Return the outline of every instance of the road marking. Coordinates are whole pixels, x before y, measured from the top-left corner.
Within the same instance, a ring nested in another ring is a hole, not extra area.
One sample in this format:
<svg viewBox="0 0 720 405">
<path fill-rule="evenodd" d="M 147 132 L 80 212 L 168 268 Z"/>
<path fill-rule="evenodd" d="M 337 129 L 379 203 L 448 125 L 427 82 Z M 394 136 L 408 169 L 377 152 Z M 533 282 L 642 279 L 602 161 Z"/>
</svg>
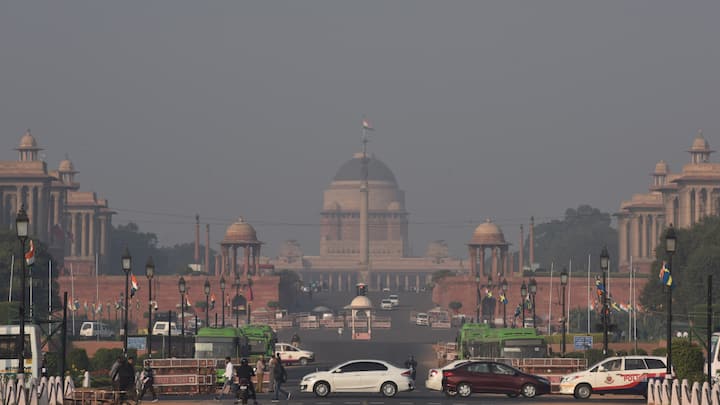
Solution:
<svg viewBox="0 0 720 405">
<path fill-rule="evenodd" d="M 381 405 L 385 404 L 384 402 L 380 401 L 379 402 L 377 401 L 375 402 L 369 402 L 370 405 Z"/>
</svg>

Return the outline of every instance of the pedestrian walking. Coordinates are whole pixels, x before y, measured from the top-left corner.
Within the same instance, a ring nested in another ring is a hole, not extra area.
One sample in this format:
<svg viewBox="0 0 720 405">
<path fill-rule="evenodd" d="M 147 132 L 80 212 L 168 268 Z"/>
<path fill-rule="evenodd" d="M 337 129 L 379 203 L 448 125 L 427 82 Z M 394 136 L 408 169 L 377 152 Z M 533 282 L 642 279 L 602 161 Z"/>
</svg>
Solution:
<svg viewBox="0 0 720 405">
<path fill-rule="evenodd" d="M 275 368 L 279 361 L 279 358 L 274 355 L 273 355 L 268 362 L 269 385 L 268 393 L 269 392 L 273 392 L 275 387 L 274 372 Z"/>
<path fill-rule="evenodd" d="M 118 371 L 118 387 L 121 394 L 121 398 L 127 400 L 134 400 L 136 396 L 135 383 L 135 378 L 134 357 L 128 357 L 128 359 L 121 364 Z"/>
<path fill-rule="evenodd" d="M 416 377 L 417 362 L 412 354 L 411 354 L 405 362 L 405 367 L 411 370 L 411 377 L 414 381 Z"/>
<path fill-rule="evenodd" d="M 154 388 L 154 372 L 150 365 L 150 362 L 146 360 L 145 363 L 145 367 L 144 367 L 140 377 L 141 383 L 141 390 L 137 401 L 141 401 L 148 390 L 152 395 L 152 402 L 158 402 L 158 397 L 156 392 Z"/>
<path fill-rule="evenodd" d="M 119 370 L 125 360 L 122 355 L 117 357 L 116 361 L 112 365 L 109 374 L 111 380 L 112 386 L 114 391 L 119 391 Z"/>
<path fill-rule="evenodd" d="M 275 380 L 274 400 L 279 400 L 279 393 L 283 393 L 283 395 L 286 395 L 286 399 L 290 400 L 292 397 L 291 393 L 282 389 L 282 384 L 287 381 L 287 373 L 280 359 L 280 355 L 281 354 L 277 353 L 277 359 L 278 361 L 274 369 L 273 379 Z"/>
<path fill-rule="evenodd" d="M 224 394 L 225 395 L 230 394 L 232 387 L 235 374 L 235 370 L 230 357 L 225 357 L 225 370 L 223 375 L 224 379 L 224 383 L 219 395 L 215 395 L 215 400 L 220 400 Z"/>
<path fill-rule="evenodd" d="M 265 368 L 266 367 L 265 362 L 264 356 L 261 354 L 258 359 L 256 363 L 256 367 L 255 371 L 257 378 L 257 384 L 256 393 L 262 393 L 263 391 L 264 380 Z"/>
</svg>

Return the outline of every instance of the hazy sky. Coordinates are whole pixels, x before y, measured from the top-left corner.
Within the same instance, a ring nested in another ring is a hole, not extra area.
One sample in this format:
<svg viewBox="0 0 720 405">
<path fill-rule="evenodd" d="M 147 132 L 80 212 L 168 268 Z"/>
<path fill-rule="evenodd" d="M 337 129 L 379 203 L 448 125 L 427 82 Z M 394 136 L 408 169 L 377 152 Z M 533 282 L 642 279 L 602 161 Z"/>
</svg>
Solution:
<svg viewBox="0 0 720 405">
<path fill-rule="evenodd" d="M 413 253 L 422 254 L 429 240 L 446 239 L 455 255 L 463 255 L 472 231 L 486 216 L 495 219 L 516 248 L 520 225 L 534 215 L 539 223 L 562 216 L 566 208 L 586 203 L 612 213 L 634 193 L 646 191 L 656 160 L 667 159 L 673 172 L 689 161 L 687 150 L 700 127 L 713 147 L 720 147 L 720 1 L 416 1 L 14 1 L 0 1 L 0 160 L 17 159 L 15 148 L 26 128 L 31 128 L 53 169 L 67 152 L 77 168 L 82 189 L 97 191 L 118 212 L 114 223 L 137 222 L 143 230 L 157 232 L 163 245 L 192 241 L 195 212 L 211 225 L 213 243 L 220 240 L 227 225 L 242 214 L 268 245 L 263 252 L 275 256 L 283 239 L 299 239 L 305 254 L 318 254 L 321 195 L 342 163 L 360 149 L 360 124 L 363 113 L 376 127 L 369 149 L 392 169 L 406 196 Z"/>
</svg>

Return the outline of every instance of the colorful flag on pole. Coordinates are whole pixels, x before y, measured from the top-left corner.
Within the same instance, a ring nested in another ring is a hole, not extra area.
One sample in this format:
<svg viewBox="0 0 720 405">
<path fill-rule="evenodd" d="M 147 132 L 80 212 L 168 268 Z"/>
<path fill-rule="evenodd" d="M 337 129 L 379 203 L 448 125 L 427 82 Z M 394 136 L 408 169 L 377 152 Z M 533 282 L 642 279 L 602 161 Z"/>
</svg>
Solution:
<svg viewBox="0 0 720 405">
<path fill-rule="evenodd" d="M 130 297 L 132 298 L 139 289 L 138 283 L 136 277 L 135 278 L 134 274 L 131 274 L 130 281 L 131 279 Z"/>
<path fill-rule="evenodd" d="M 520 317 L 522 309 L 522 308 L 520 304 L 516 307 L 514 315 L 515 318 Z"/>
<path fill-rule="evenodd" d="M 490 291 L 490 290 L 486 288 L 486 297 L 491 298 L 493 297 L 492 291 Z"/>
<path fill-rule="evenodd" d="M 210 299 L 210 309 L 214 309 L 216 301 L 216 297 L 215 297 L 214 293 L 212 293 Z"/>
<path fill-rule="evenodd" d="M 499 302 L 503 304 L 507 304 L 508 302 L 507 298 L 504 293 L 501 293 L 498 299 Z"/>
<path fill-rule="evenodd" d="M 671 273 L 667 266 L 667 262 L 663 262 L 663 264 L 659 274 L 659 278 L 662 284 L 669 287 L 673 288 L 673 281 Z"/>
<path fill-rule="evenodd" d="M 254 296 L 252 288 L 252 281 L 250 281 L 248 282 L 249 296 L 249 301 L 253 301 L 254 300 Z"/>
<path fill-rule="evenodd" d="M 368 120 L 364 119 L 362 121 L 362 126 L 364 130 L 370 131 L 374 131 L 374 129 L 370 122 Z"/>
<path fill-rule="evenodd" d="M 599 277 L 596 277 L 595 283 L 598 297 L 599 296 L 601 296 L 606 293 L 606 290 L 604 285 L 601 281 Z"/>
<path fill-rule="evenodd" d="M 190 300 L 189 299 L 187 294 L 185 294 L 186 304 L 185 302 L 186 307 L 192 308 L 192 304 Z"/>
<path fill-rule="evenodd" d="M 30 239 L 30 243 L 28 252 L 25 253 L 25 258 L 28 266 L 32 266 L 34 264 L 35 258 L 35 250 L 34 243 L 32 239 Z"/>
</svg>

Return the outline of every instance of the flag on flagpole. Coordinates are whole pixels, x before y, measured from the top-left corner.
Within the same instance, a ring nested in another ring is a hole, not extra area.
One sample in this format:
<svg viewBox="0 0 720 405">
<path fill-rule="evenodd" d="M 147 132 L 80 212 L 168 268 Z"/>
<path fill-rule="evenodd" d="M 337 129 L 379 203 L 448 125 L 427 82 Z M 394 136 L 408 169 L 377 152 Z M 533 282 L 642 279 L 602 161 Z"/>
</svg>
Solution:
<svg viewBox="0 0 720 405">
<path fill-rule="evenodd" d="M 492 291 L 490 291 L 490 290 L 486 288 L 486 295 L 488 298 L 492 298 L 493 296 Z"/>
<path fill-rule="evenodd" d="M 185 294 L 186 300 L 186 307 L 190 307 L 191 308 L 192 306 L 191 301 L 189 299 L 187 294 Z"/>
<path fill-rule="evenodd" d="M 34 243 L 32 239 L 30 239 L 29 250 L 25 254 L 25 258 L 28 266 L 32 266 L 34 264 L 35 256 L 35 250 Z"/>
<path fill-rule="evenodd" d="M 508 302 L 508 300 L 504 293 L 501 293 L 498 299 L 499 302 L 503 304 L 507 304 Z"/>
<path fill-rule="evenodd" d="M 135 293 L 139 290 L 139 286 L 136 278 L 133 273 L 130 278 L 131 279 L 130 298 L 134 297 Z"/>
<path fill-rule="evenodd" d="M 671 273 L 667 266 L 667 262 L 663 262 L 663 264 L 659 274 L 659 278 L 662 284 L 669 287 L 673 288 L 673 281 Z"/>
<path fill-rule="evenodd" d="M 362 121 L 362 126 L 364 130 L 370 131 L 374 131 L 374 129 L 370 122 L 368 120 L 364 119 Z"/>
<path fill-rule="evenodd" d="M 601 282 L 599 277 L 596 277 L 595 284 L 596 284 L 597 294 L 599 296 L 601 296 L 606 293 L 606 290 L 604 284 Z"/>
<path fill-rule="evenodd" d="M 514 316 L 515 318 L 520 317 L 522 309 L 522 308 L 520 304 L 516 307 L 514 314 Z"/>
<path fill-rule="evenodd" d="M 214 309 L 215 308 L 216 298 L 214 294 L 215 293 L 212 293 L 210 299 L 210 309 Z"/>
</svg>

